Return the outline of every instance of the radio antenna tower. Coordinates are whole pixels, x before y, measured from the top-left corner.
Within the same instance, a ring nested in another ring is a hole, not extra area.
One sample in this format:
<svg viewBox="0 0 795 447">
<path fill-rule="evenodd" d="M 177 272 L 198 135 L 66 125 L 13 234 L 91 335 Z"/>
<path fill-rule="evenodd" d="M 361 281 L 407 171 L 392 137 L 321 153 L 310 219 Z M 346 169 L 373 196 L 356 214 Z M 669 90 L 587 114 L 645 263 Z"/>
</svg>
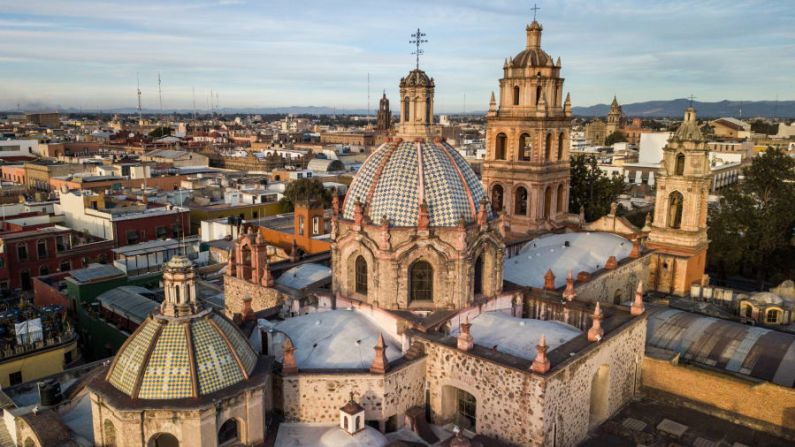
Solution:
<svg viewBox="0 0 795 447">
<path fill-rule="evenodd" d="M 215 106 L 216 112 L 220 114 L 220 107 L 219 94 L 216 90 L 215 97 L 215 101 L 216 99 Z"/>
<path fill-rule="evenodd" d="M 137 77 L 137 100 L 138 102 L 137 107 L 139 120 L 139 124 L 142 119 L 142 108 L 141 97 L 140 80 L 138 72 L 136 75 Z"/>
<path fill-rule="evenodd" d="M 370 123 L 370 74 L 368 71 L 367 78 L 367 116 L 366 121 L 369 126 Z"/>
<path fill-rule="evenodd" d="M 159 105 L 161 118 L 162 120 L 163 110 L 162 96 L 161 83 L 161 79 L 159 71 L 158 73 L 158 85 Z"/>
<path fill-rule="evenodd" d="M 193 107 L 193 120 L 197 119 L 196 118 L 196 102 L 195 91 L 195 87 L 192 87 L 192 91 Z"/>
</svg>

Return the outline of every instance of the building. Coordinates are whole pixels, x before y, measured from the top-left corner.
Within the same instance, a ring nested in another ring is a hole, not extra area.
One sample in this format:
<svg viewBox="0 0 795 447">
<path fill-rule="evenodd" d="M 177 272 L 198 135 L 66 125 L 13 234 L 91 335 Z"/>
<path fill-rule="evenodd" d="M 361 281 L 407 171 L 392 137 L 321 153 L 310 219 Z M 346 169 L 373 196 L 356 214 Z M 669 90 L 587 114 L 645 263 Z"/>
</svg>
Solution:
<svg viewBox="0 0 795 447">
<path fill-rule="evenodd" d="M 503 68 L 504 74 L 500 82 L 499 104 L 493 96 L 487 118 L 486 146 L 487 155 L 482 167 L 482 180 L 487 189 L 494 212 L 506 212 L 512 233 L 523 233 L 561 226 L 568 221 L 569 169 L 569 134 L 571 127 L 571 104 L 568 94 L 563 102 L 563 80 L 560 76 L 561 65 L 541 48 L 542 25 L 535 21 L 526 28 L 527 47 L 514 57 L 507 60 Z"/>
<path fill-rule="evenodd" d="M 376 130 L 384 133 L 388 133 L 391 129 L 392 125 L 392 117 L 391 112 L 389 106 L 389 101 L 384 92 L 382 97 L 379 102 L 379 109 L 377 113 L 377 117 Z"/>
<path fill-rule="evenodd" d="M 35 159 L 39 154 L 39 145 L 38 140 L 0 140 L 0 160 L 7 162 L 18 162 Z"/>
<path fill-rule="evenodd" d="M 650 270 L 650 286 L 658 291 L 683 295 L 689 292 L 691 283 L 702 281 L 705 269 L 708 242 L 707 233 L 707 203 L 711 185 L 711 173 L 708 148 L 698 125 L 695 110 L 690 106 L 685 113 L 684 120 L 663 149 L 663 165 L 658 172 L 655 208 L 648 245 L 657 251 Z"/>
<path fill-rule="evenodd" d="M 90 386 L 94 438 L 96 445 L 137 446 L 220 445 L 260 445 L 265 441 L 265 403 L 269 400 L 270 362 L 258 356 L 239 329 L 223 316 L 203 307 L 196 298 L 196 274 L 190 260 L 176 255 L 165 265 L 164 276 L 165 298 L 159 309 L 148 316 L 122 347 L 105 373 L 96 378 Z"/>
<path fill-rule="evenodd" d="M 141 157 L 141 162 L 150 162 L 175 167 L 196 167 L 201 166 L 205 167 L 209 166 L 209 158 L 201 153 L 170 149 L 157 149 L 144 153 Z"/>
<path fill-rule="evenodd" d="M 625 122 L 623 112 L 617 100 L 616 96 L 614 96 L 610 109 L 607 116 L 606 131 L 606 135 L 609 136 L 616 132 L 620 132 L 624 126 Z"/>
<path fill-rule="evenodd" d="M 607 132 L 607 127 L 604 121 L 595 118 L 584 126 L 584 137 L 586 142 L 591 145 L 599 146 L 604 145 L 606 139 L 609 134 Z"/>
<path fill-rule="evenodd" d="M 56 177 L 60 177 L 82 172 L 88 170 L 85 165 L 65 163 L 43 159 L 26 162 L 24 164 L 25 173 L 24 178 L 27 187 L 39 191 L 47 192 L 52 191 L 52 187 L 50 183 L 50 179 Z"/>
<path fill-rule="evenodd" d="M 95 236 L 113 240 L 116 248 L 157 239 L 178 238 L 190 233 L 191 223 L 191 211 L 186 208 L 173 206 L 152 205 L 137 202 L 111 200 L 104 195 L 88 191 L 71 190 L 60 194 L 60 203 L 56 208 L 56 212 L 63 215 L 65 225 L 88 233 Z"/>
<path fill-rule="evenodd" d="M 709 123 L 713 130 L 715 137 L 719 138 L 734 139 L 747 139 L 751 137 L 751 126 L 750 124 L 735 118 L 728 117 L 724 117 L 712 121 Z"/>
<path fill-rule="evenodd" d="M 57 272 L 64 272 L 83 267 L 95 262 L 107 262 L 112 259 L 113 241 L 100 238 L 90 235 L 82 234 L 70 228 L 56 225 L 27 231 L 5 231 L 0 234 L 0 288 L 31 290 L 33 278 Z"/>
<path fill-rule="evenodd" d="M 26 120 L 30 123 L 38 126 L 45 127 L 53 129 L 60 127 L 60 118 L 59 113 L 55 112 L 49 112 L 45 113 L 25 113 Z"/>
</svg>

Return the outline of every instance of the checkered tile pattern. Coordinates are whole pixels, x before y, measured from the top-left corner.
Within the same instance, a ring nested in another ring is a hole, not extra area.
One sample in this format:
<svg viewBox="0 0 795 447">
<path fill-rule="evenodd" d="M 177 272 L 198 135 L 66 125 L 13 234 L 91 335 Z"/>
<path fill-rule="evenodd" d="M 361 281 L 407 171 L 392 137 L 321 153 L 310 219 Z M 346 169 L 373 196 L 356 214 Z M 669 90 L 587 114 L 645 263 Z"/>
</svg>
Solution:
<svg viewBox="0 0 795 447">
<path fill-rule="evenodd" d="M 348 191 L 345 202 L 345 207 L 343 211 L 343 217 L 350 220 L 354 220 L 354 208 L 357 199 L 364 203 L 366 199 L 370 188 L 372 184 L 376 173 L 384 158 L 390 152 L 390 144 L 387 143 L 378 148 L 363 164 L 358 171 Z"/>
<path fill-rule="evenodd" d="M 476 210 L 479 211 L 479 203 L 482 198 L 485 197 L 485 192 L 481 183 L 465 159 L 454 149 L 445 143 L 443 143 L 444 148 L 453 159 L 464 178 L 470 191 L 471 191 Z M 491 207 L 487 207 L 489 217 L 492 217 Z"/>
<path fill-rule="evenodd" d="M 142 399 L 174 399 L 192 397 L 192 385 L 187 342 L 187 334 L 184 324 L 171 323 L 164 326 L 153 350 L 144 374 L 138 397 Z"/>
<path fill-rule="evenodd" d="M 435 146 L 423 144 L 422 151 L 425 199 L 428 205 L 431 226 L 455 226 L 463 215 L 465 222 L 471 222 L 473 218 L 469 203 L 468 195 L 455 168 L 452 164 L 449 157 Z"/>
<path fill-rule="evenodd" d="M 236 351 L 247 373 L 251 373 L 256 364 L 257 359 L 257 355 L 251 346 L 238 329 L 234 327 L 230 321 L 217 314 L 213 314 L 212 319 L 225 334 Z"/>
<path fill-rule="evenodd" d="M 376 187 L 370 205 L 370 218 L 375 222 L 380 223 L 383 216 L 386 215 L 393 226 L 417 226 L 419 209 L 418 188 L 418 165 L 416 143 L 412 142 L 402 142 L 395 150 L 386 164 Z"/>
<path fill-rule="evenodd" d="M 196 360 L 197 374 L 199 381 L 199 394 L 208 394 L 235 384 L 244 380 L 244 376 L 227 344 L 213 326 L 205 319 L 198 319 L 193 321 L 191 326 Z"/>
<path fill-rule="evenodd" d="M 138 376 L 142 368 L 142 364 L 147 350 L 151 343 L 157 331 L 158 323 L 150 319 L 146 319 L 144 322 L 132 336 L 133 338 L 123 351 L 119 353 L 112 373 L 109 378 L 109 382 L 118 389 L 128 395 L 132 394 Z"/>
</svg>

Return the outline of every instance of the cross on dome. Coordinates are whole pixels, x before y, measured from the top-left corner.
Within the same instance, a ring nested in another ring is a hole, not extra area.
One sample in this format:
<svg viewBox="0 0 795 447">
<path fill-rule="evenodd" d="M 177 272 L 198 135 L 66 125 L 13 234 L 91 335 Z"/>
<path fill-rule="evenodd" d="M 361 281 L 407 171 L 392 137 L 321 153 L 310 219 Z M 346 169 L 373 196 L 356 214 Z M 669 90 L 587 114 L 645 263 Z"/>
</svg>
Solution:
<svg viewBox="0 0 795 447">
<path fill-rule="evenodd" d="M 417 56 L 416 57 L 416 69 L 419 69 L 419 59 L 420 55 L 424 54 L 424 50 L 421 48 L 421 44 L 429 42 L 428 40 L 422 38 L 426 36 L 426 34 L 421 32 L 419 27 L 416 32 L 410 36 L 413 38 L 409 43 L 414 44 L 416 47 L 415 51 L 410 54 Z"/>
<path fill-rule="evenodd" d="M 534 3 L 532 8 L 530 8 L 533 12 L 533 21 L 536 21 L 537 17 L 537 12 L 540 8 Z"/>
</svg>

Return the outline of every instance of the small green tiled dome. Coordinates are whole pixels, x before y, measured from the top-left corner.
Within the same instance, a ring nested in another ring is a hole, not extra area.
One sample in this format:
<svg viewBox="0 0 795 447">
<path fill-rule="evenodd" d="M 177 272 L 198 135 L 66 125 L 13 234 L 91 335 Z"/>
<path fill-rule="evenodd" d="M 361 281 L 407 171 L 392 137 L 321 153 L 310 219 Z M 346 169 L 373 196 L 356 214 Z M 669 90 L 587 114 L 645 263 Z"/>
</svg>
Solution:
<svg viewBox="0 0 795 447">
<path fill-rule="evenodd" d="M 177 399 L 198 397 L 218 391 L 246 380 L 256 366 L 257 355 L 243 335 L 229 320 L 209 308 L 188 317 L 178 318 L 164 316 L 156 313 L 146 319 L 121 348 L 109 370 L 106 380 L 120 391 L 134 399 Z"/>
</svg>

